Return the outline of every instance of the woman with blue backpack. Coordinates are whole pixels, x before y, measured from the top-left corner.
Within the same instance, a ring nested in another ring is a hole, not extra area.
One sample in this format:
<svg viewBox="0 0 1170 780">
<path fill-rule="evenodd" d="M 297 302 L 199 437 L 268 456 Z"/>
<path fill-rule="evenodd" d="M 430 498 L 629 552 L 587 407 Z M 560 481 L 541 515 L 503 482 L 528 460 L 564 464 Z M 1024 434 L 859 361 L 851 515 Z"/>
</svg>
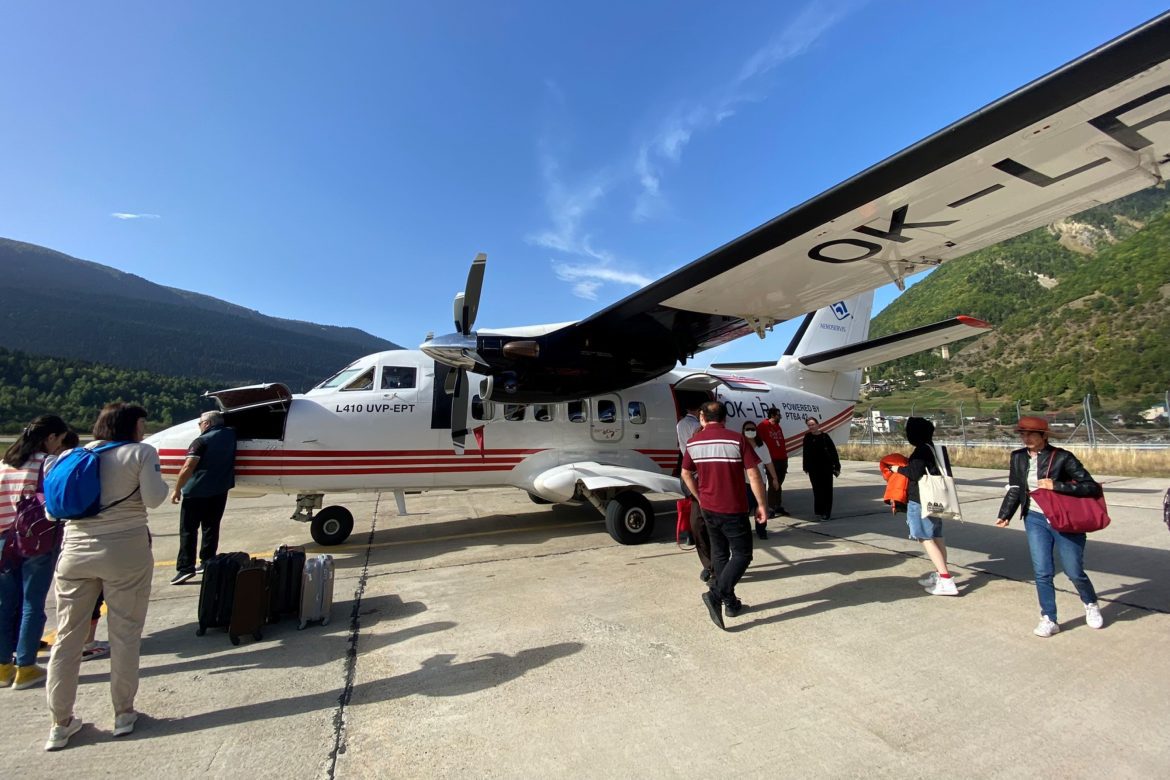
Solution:
<svg viewBox="0 0 1170 780">
<path fill-rule="evenodd" d="M 140 643 L 148 606 L 154 564 L 147 524 L 147 509 L 162 505 L 170 490 L 162 478 L 157 450 L 144 444 L 146 411 L 140 406 L 114 402 L 103 408 L 93 429 L 94 443 L 71 451 L 56 461 L 45 486 L 48 509 L 58 517 L 67 518 L 56 574 L 57 637 L 48 666 L 48 702 L 53 721 L 45 750 L 61 750 L 83 725 L 73 712 L 80 668 L 94 605 L 99 593 L 104 591 L 110 647 L 110 684 L 114 715 L 113 737 L 132 734 L 138 717 L 133 706 L 138 687 Z"/>
<path fill-rule="evenodd" d="M 60 539 L 55 524 L 45 516 L 42 497 L 43 468 L 46 457 L 57 453 L 70 428 L 59 416 L 47 415 L 37 418 L 25 428 L 0 461 L 0 687 L 31 688 L 46 678 L 46 671 L 35 664 L 46 617 L 44 607 L 52 579 Z"/>
</svg>

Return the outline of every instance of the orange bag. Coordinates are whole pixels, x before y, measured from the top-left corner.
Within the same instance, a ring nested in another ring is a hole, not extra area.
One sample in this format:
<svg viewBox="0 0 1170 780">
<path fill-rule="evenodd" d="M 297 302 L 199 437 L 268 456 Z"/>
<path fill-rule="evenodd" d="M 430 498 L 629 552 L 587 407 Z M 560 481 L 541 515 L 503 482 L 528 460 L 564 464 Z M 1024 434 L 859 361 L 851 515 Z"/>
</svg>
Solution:
<svg viewBox="0 0 1170 780">
<path fill-rule="evenodd" d="M 899 453 L 892 453 L 880 459 L 879 468 L 883 477 L 887 482 L 883 497 L 883 501 L 891 506 L 891 513 L 897 513 L 899 503 L 904 507 L 908 499 L 908 490 L 909 480 L 902 474 L 893 472 L 889 467 L 894 466 L 902 468 L 909 464 L 906 457 Z"/>
</svg>

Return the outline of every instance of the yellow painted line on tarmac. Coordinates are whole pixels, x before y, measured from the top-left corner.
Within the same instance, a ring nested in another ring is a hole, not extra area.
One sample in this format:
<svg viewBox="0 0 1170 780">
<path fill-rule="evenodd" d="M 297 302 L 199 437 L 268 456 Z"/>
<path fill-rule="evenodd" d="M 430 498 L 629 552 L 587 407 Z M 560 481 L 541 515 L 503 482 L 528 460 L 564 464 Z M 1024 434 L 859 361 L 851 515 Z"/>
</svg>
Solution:
<svg viewBox="0 0 1170 780">
<path fill-rule="evenodd" d="M 590 520 L 563 524 L 494 529 L 490 531 L 475 532 L 426 537 L 418 539 L 373 543 L 369 545 L 341 545 L 329 547 L 322 547 L 315 545 L 309 545 L 305 547 L 307 553 L 325 552 L 331 554 L 338 552 L 357 552 L 367 549 L 396 547 L 473 538 L 479 538 L 504 534 L 521 533 L 529 531 L 557 530 L 587 525 L 598 525 L 597 521 Z M 176 561 L 155 561 L 155 568 L 166 568 L 175 566 Z M 268 551 L 247 553 L 252 557 L 265 557 L 272 554 Z"/>
</svg>

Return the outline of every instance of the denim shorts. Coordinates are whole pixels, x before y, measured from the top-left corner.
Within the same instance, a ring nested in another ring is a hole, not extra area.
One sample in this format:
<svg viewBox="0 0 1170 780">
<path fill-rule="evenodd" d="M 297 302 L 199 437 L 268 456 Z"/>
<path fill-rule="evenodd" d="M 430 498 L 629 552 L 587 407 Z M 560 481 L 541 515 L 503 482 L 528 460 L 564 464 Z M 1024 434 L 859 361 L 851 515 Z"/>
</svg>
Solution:
<svg viewBox="0 0 1170 780">
<path fill-rule="evenodd" d="M 941 519 L 922 516 L 922 504 L 915 502 L 907 502 L 907 522 L 909 529 L 909 539 L 919 541 L 928 539 L 941 538 L 943 534 Z"/>
</svg>

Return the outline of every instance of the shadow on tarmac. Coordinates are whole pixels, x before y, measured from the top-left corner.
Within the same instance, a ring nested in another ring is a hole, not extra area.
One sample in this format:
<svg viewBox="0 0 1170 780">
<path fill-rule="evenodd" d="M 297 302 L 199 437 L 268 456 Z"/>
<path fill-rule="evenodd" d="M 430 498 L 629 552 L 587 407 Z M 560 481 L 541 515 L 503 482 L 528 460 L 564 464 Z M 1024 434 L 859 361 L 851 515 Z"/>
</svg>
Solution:
<svg viewBox="0 0 1170 780">
<path fill-rule="evenodd" d="M 414 695 L 437 697 L 456 696 L 487 689 L 518 678 L 530 671 L 583 650 L 584 643 L 567 642 L 522 650 L 514 655 L 491 653 L 466 662 L 452 663 L 454 656 L 450 654 L 435 655 L 425 661 L 419 669 L 401 675 L 361 683 L 353 687 L 351 704 L 356 705 L 402 698 Z M 337 708 L 342 689 L 256 702 L 180 718 L 140 718 L 140 729 L 134 733 L 153 738 L 182 734 L 248 722 L 271 721 L 282 717 Z M 80 746 L 90 741 L 83 738 L 76 743 Z"/>
<path fill-rule="evenodd" d="M 1085 550 L 1085 565 L 1101 597 L 1118 603 L 1102 609 L 1108 621 L 1127 613 L 1122 607 L 1141 607 L 1128 620 L 1150 613 L 1144 610 L 1170 612 L 1170 603 L 1165 586 L 1165 573 L 1170 570 L 1170 550 L 1108 541 L 1107 530 L 1098 535 L 1090 535 Z M 981 519 L 946 523 L 944 535 L 949 548 L 967 558 L 969 553 L 985 556 L 983 560 L 969 561 L 959 564 L 966 569 L 1023 582 L 1032 582 L 1034 577 L 1022 520 L 1016 517 L 1007 529 L 994 526 L 992 521 L 997 510 L 999 497 L 987 509 L 974 509 L 979 500 L 965 502 L 972 517 L 978 515 Z M 850 539 L 875 535 L 888 538 L 889 542 L 862 542 L 917 556 L 923 555 L 920 547 L 908 541 L 905 514 L 892 515 L 870 486 L 846 486 L 835 489 L 839 507 L 849 507 L 849 515 L 837 515 L 831 521 L 792 526 L 800 530 L 831 538 Z M 811 516 L 811 497 L 793 491 L 790 509 L 794 515 L 782 521 L 797 521 Z M 1058 568 L 1056 583 L 1059 592 L 1075 592 L 1060 568 L 1057 554 Z M 862 514 L 857 510 L 871 508 L 870 512 Z"/>
</svg>

